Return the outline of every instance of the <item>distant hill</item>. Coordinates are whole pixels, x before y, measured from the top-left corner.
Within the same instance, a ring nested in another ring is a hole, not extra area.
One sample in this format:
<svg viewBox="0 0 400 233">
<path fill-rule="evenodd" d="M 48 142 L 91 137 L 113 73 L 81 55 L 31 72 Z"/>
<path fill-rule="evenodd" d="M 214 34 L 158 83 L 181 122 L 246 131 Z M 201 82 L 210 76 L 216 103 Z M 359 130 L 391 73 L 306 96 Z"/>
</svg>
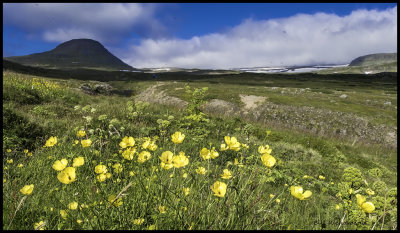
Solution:
<svg viewBox="0 0 400 233">
<path fill-rule="evenodd" d="M 375 54 L 372 54 L 359 57 L 353 60 L 349 65 L 350 66 L 364 66 L 381 65 L 386 63 L 390 63 L 397 62 L 397 53 L 379 53 Z"/>
<path fill-rule="evenodd" d="M 46 52 L 31 54 L 32 55 L 7 57 L 3 59 L 26 65 L 38 67 L 62 69 L 69 69 L 84 68 L 106 70 L 135 70 L 134 68 L 128 65 L 112 54 L 99 42 L 91 39 L 75 39 L 62 43 L 52 50 Z"/>
</svg>

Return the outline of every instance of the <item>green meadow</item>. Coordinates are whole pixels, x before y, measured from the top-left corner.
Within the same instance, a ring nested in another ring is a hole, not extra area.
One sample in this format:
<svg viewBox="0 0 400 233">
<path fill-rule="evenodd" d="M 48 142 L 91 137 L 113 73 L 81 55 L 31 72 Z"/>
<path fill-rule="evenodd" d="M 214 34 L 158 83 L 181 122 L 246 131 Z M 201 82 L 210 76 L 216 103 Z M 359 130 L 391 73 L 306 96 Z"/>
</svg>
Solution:
<svg viewBox="0 0 400 233">
<path fill-rule="evenodd" d="M 349 74 L 212 74 L 162 73 L 156 79 L 150 74 L 133 74 L 99 71 L 97 80 L 94 74 L 77 73 L 45 75 L 43 70 L 32 74 L 3 69 L 3 230 L 81 230 L 338 230 L 397 230 L 397 73 L 384 73 L 371 75 Z M 91 87 L 108 84 L 115 90 L 94 95 L 83 92 L 81 88 L 85 84 Z"/>
</svg>

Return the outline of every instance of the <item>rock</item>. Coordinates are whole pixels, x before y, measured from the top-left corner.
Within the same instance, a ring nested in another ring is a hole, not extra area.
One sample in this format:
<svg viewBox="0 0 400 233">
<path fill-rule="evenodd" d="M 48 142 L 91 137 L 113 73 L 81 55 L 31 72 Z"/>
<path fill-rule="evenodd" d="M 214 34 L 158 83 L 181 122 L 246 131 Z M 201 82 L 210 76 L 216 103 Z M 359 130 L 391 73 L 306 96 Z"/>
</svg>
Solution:
<svg viewBox="0 0 400 233">
<path fill-rule="evenodd" d="M 108 95 L 112 94 L 113 89 L 112 86 L 106 83 L 102 83 L 94 85 L 93 87 L 89 84 L 87 83 L 85 83 L 79 87 L 84 92 L 88 94 L 93 95 L 101 94 Z"/>
<path fill-rule="evenodd" d="M 97 84 L 94 86 L 94 90 L 96 93 L 101 94 L 110 95 L 113 89 L 112 86 L 106 83 L 100 83 L 102 84 Z"/>
<path fill-rule="evenodd" d="M 343 94 L 339 97 L 342 98 L 347 98 L 347 95 L 345 94 Z"/>
<path fill-rule="evenodd" d="M 81 84 L 80 88 L 82 91 L 88 94 L 94 95 L 95 94 L 90 85 L 86 83 L 82 85 Z"/>
</svg>

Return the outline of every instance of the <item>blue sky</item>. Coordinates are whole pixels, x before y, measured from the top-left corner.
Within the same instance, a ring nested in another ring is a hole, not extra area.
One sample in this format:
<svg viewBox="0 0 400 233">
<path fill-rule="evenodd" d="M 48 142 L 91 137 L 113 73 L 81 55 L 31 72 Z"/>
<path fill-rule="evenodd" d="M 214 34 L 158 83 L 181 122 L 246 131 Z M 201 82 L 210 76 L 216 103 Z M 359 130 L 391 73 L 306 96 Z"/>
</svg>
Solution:
<svg viewBox="0 0 400 233">
<path fill-rule="evenodd" d="M 54 3 L 5 3 L 3 7 L 3 57 L 23 55 L 51 50 L 61 43 L 76 38 L 90 38 L 101 42 L 108 50 L 128 64 L 138 68 L 151 67 L 215 68 L 229 68 L 263 66 L 322 64 L 344 64 L 358 56 L 374 53 L 397 51 L 397 3 L 207 3 L 114 3 L 110 4 Z"/>
</svg>

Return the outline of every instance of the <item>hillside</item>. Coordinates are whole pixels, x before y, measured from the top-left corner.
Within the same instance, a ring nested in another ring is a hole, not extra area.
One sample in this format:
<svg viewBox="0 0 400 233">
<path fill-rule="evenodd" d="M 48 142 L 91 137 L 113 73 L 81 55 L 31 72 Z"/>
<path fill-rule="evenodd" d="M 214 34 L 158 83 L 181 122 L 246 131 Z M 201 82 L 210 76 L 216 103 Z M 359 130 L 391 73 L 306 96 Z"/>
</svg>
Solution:
<svg viewBox="0 0 400 233">
<path fill-rule="evenodd" d="M 335 68 L 331 68 L 317 71 L 316 73 L 321 74 L 345 74 L 343 73 L 352 74 L 373 74 L 385 72 L 397 72 L 397 53 L 378 53 L 376 54 L 372 54 L 359 57 L 350 62 L 349 66 Z"/>
<path fill-rule="evenodd" d="M 60 69 L 83 68 L 110 70 L 134 70 L 134 68 L 128 65 L 112 54 L 100 43 L 94 40 L 88 39 L 75 39 L 62 43 L 52 50 L 46 52 L 33 54 L 24 56 L 17 56 L 4 58 L 4 59 L 25 65 Z"/>
<path fill-rule="evenodd" d="M 372 54 L 359 57 L 350 62 L 349 66 L 362 66 L 381 65 L 383 64 L 397 62 L 397 53 L 378 53 L 376 54 Z"/>
<path fill-rule="evenodd" d="M 35 74 L 25 74 L 3 69 L 3 228 L 29 230 L 41 226 L 47 230 L 78 229 L 92 230 L 115 229 L 188 229 L 233 230 L 272 229 L 337 230 L 342 221 L 342 230 L 397 229 L 397 78 L 395 74 L 342 74 L 319 75 L 307 73 L 301 74 L 263 74 L 193 75 L 174 73 L 160 74 L 158 79 L 152 79 L 150 73 L 91 71 L 109 76 L 107 83 L 92 80 L 57 77 L 55 72 L 51 78 Z M 131 90 L 130 95 L 88 94 L 82 90 L 83 86 L 97 86 L 106 84 L 112 86 L 114 90 Z M 375 206 L 367 214 L 359 207 L 360 195 Z M 113 77 L 119 73 L 131 74 L 126 80 Z M 295 187 L 305 190 L 304 195 L 293 191 Z M 218 194 L 218 185 L 223 188 Z"/>
</svg>

